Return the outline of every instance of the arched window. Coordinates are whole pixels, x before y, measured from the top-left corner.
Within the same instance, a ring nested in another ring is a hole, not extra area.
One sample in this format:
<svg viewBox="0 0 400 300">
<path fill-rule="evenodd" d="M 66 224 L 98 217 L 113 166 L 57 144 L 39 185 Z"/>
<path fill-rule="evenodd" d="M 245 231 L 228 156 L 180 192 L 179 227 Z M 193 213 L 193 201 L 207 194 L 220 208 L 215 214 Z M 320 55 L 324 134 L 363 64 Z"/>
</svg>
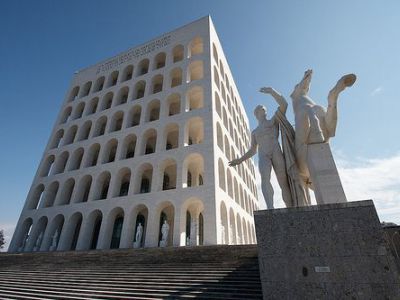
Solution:
<svg viewBox="0 0 400 300">
<path fill-rule="evenodd" d="M 82 102 L 80 103 L 79 103 L 74 112 L 73 119 L 78 119 L 82 117 L 85 106 L 85 104 L 86 103 Z"/>
<path fill-rule="evenodd" d="M 148 73 L 149 67 L 149 60 L 147 59 L 143 59 L 138 65 L 136 72 L 137 72 L 136 76 L 140 76 L 145 74 Z"/>
<path fill-rule="evenodd" d="M 90 91 L 92 84 L 92 82 L 90 81 L 88 82 L 86 82 L 81 91 L 80 97 L 84 97 L 88 95 Z"/>
<path fill-rule="evenodd" d="M 192 56 L 203 53 L 203 39 L 200 37 L 196 37 L 191 41 L 190 46 L 190 56 Z"/>
<path fill-rule="evenodd" d="M 60 124 L 63 124 L 68 122 L 70 116 L 72 111 L 72 107 L 70 106 L 68 107 L 64 110 L 64 111 L 60 120 Z"/>
<path fill-rule="evenodd" d="M 194 86 L 188 91 L 187 96 L 187 101 L 186 110 L 189 111 L 196 109 L 202 108 L 204 105 L 204 97 L 203 88 L 199 86 Z"/>
<path fill-rule="evenodd" d="M 33 191 L 30 197 L 29 196 L 29 200 L 27 203 L 27 209 L 37 209 L 40 201 L 43 196 L 43 193 L 45 188 L 43 184 L 39 184 Z"/>
<path fill-rule="evenodd" d="M 40 176 L 43 177 L 47 177 L 50 172 L 52 167 L 55 160 L 55 156 L 53 155 L 49 155 L 43 163 L 40 169 Z"/>
<path fill-rule="evenodd" d="M 81 127 L 78 136 L 78 141 L 87 140 L 89 137 L 91 129 L 92 123 L 91 121 L 86 121 Z"/>
<path fill-rule="evenodd" d="M 129 91 L 129 89 L 126 85 L 125 87 L 121 88 L 118 93 L 117 96 L 116 100 L 116 104 L 114 105 L 119 105 L 127 103 Z"/>
<path fill-rule="evenodd" d="M 71 157 L 69 168 L 69 170 L 76 170 L 80 168 L 82 160 L 84 153 L 84 149 L 82 148 L 77 148 L 73 153 Z"/>
<path fill-rule="evenodd" d="M 149 129 L 144 133 L 142 138 L 144 142 L 143 144 L 144 148 L 142 150 L 142 154 L 145 154 L 143 155 L 154 153 L 156 149 L 157 133 L 155 129 Z"/>
<path fill-rule="evenodd" d="M 138 174 L 135 193 L 137 194 L 142 193 L 150 193 L 151 189 L 153 172 L 153 168 L 151 164 L 148 163 L 142 164 L 138 170 Z"/>
<path fill-rule="evenodd" d="M 54 205 L 55 199 L 56 199 L 59 187 L 59 184 L 56 180 L 54 183 L 53 181 L 50 185 L 46 187 L 44 195 L 41 200 L 39 207 L 42 208 L 51 207 Z"/>
<path fill-rule="evenodd" d="M 69 157 L 69 153 L 66 151 L 65 151 L 58 156 L 55 161 L 54 167 L 52 170 L 52 175 L 55 174 L 63 173 Z"/>
<path fill-rule="evenodd" d="M 96 122 L 94 133 L 94 137 L 103 135 L 105 132 L 106 127 L 107 123 L 107 117 L 105 116 L 101 116 Z"/>
<path fill-rule="evenodd" d="M 140 81 L 135 84 L 134 95 L 134 99 L 139 99 L 143 97 L 144 97 L 146 85 L 146 82 L 142 80 L 143 81 Z"/>
<path fill-rule="evenodd" d="M 101 106 L 101 110 L 105 110 L 111 108 L 113 99 L 113 94 L 114 93 L 110 92 L 108 93 L 103 97 Z"/>
<path fill-rule="evenodd" d="M 108 78 L 107 87 L 115 86 L 116 85 L 118 81 L 118 77 L 119 73 L 118 71 L 113 71 Z"/>
<path fill-rule="evenodd" d="M 141 114 L 141 106 L 137 105 L 130 110 L 128 117 L 127 126 L 127 127 L 131 127 L 136 126 L 140 124 Z"/>
<path fill-rule="evenodd" d="M 233 185 L 231 172 L 228 168 L 227 171 L 227 179 L 228 195 L 233 199 L 234 199 L 233 190 Z"/>
<path fill-rule="evenodd" d="M 179 144 L 179 126 L 176 124 L 171 124 L 167 125 L 164 132 L 165 132 L 165 149 L 168 150 L 178 148 Z"/>
<path fill-rule="evenodd" d="M 221 127 L 219 123 L 217 123 L 217 144 L 221 151 L 224 151 L 223 136 Z"/>
<path fill-rule="evenodd" d="M 90 100 L 89 105 L 88 104 L 86 115 L 90 115 L 96 113 L 96 112 L 98 105 L 99 99 L 100 98 L 96 97 Z"/>
<path fill-rule="evenodd" d="M 222 119 L 221 104 L 219 96 L 217 92 L 215 92 L 215 107 L 216 111 L 221 119 Z"/>
<path fill-rule="evenodd" d="M 180 68 L 173 68 L 175 69 L 171 70 L 170 75 L 171 85 L 170 83 L 171 88 L 178 86 L 182 84 L 182 69 Z"/>
<path fill-rule="evenodd" d="M 85 161 L 85 167 L 89 167 L 97 165 L 100 149 L 100 145 L 96 143 L 97 144 L 92 145 L 87 152 L 87 155 Z"/>
<path fill-rule="evenodd" d="M 218 89 L 220 88 L 220 83 L 218 71 L 216 67 L 214 66 L 213 70 L 214 72 L 214 81 Z"/>
<path fill-rule="evenodd" d="M 79 91 L 79 86 L 75 86 L 71 91 L 68 99 L 69 102 L 73 101 L 77 98 Z"/>
<path fill-rule="evenodd" d="M 226 191 L 225 173 L 225 168 L 222 159 L 219 159 L 218 162 L 218 166 L 219 182 L 219 186 L 222 190 Z"/>
<path fill-rule="evenodd" d="M 167 98 L 168 108 L 168 115 L 170 116 L 175 115 L 180 113 L 181 102 L 180 95 L 177 93 L 171 95 Z"/>
<path fill-rule="evenodd" d="M 133 65 L 128 65 L 124 70 L 122 76 L 122 80 L 121 80 L 122 82 L 132 79 L 133 73 Z"/>
<path fill-rule="evenodd" d="M 204 170 L 204 161 L 203 156 L 197 153 L 192 153 L 187 156 L 184 160 L 183 165 L 183 173 L 182 171 L 183 176 L 182 181 L 183 185 L 182 185 L 184 188 L 189 187 L 199 186 L 204 184 L 203 180 Z"/>
<path fill-rule="evenodd" d="M 195 62 L 191 62 L 188 68 L 188 77 L 187 82 L 191 82 L 195 80 L 199 80 L 203 78 L 203 62 L 201 61 L 193 61 Z"/>
<path fill-rule="evenodd" d="M 102 77 L 98 78 L 95 83 L 94 88 L 94 92 L 100 91 L 102 90 L 104 86 L 105 78 L 103 75 Z"/>
<path fill-rule="evenodd" d="M 163 87 L 163 76 L 161 74 L 157 74 L 159 75 L 154 76 L 152 80 L 152 86 L 151 90 L 153 94 L 157 93 L 162 91 Z"/>
<path fill-rule="evenodd" d="M 116 154 L 117 150 L 118 143 L 116 139 L 112 139 L 106 144 L 104 149 L 102 161 L 103 164 L 115 161 Z"/>
<path fill-rule="evenodd" d="M 202 143 L 204 139 L 204 130 L 203 119 L 199 117 L 194 117 L 190 119 L 186 122 L 185 129 L 185 146 Z"/>
<path fill-rule="evenodd" d="M 156 99 L 150 102 L 147 107 L 146 122 L 149 122 L 158 120 L 160 116 L 160 101 Z"/>
<path fill-rule="evenodd" d="M 85 175 L 84 177 L 80 179 L 77 189 L 75 200 L 74 202 L 76 203 L 81 202 L 87 202 L 89 198 L 89 195 L 92 182 L 92 177 L 89 175 Z"/>
<path fill-rule="evenodd" d="M 65 138 L 63 142 L 63 146 L 64 145 L 72 144 L 74 142 L 78 127 L 75 125 L 71 127 L 70 127 L 67 132 Z"/>
<path fill-rule="evenodd" d="M 96 187 L 95 191 L 96 193 L 95 198 L 96 200 L 100 200 L 107 199 L 108 196 L 109 186 L 111 178 L 111 177 L 110 173 L 106 171 L 99 175 L 96 182 Z"/>
<path fill-rule="evenodd" d="M 111 132 L 113 132 L 121 130 L 122 128 L 124 113 L 121 111 L 117 112 L 116 112 L 112 118 L 111 122 L 110 131 Z"/>
<path fill-rule="evenodd" d="M 121 159 L 126 159 L 134 157 L 136 147 L 137 139 L 135 134 L 130 134 L 132 135 L 128 135 L 124 140 L 123 144 L 123 148 L 121 152 Z"/>
<path fill-rule="evenodd" d="M 163 52 L 161 52 L 156 55 L 154 59 L 154 66 L 153 68 L 154 70 L 162 68 L 165 66 L 166 58 L 166 54 Z"/>
<path fill-rule="evenodd" d="M 118 172 L 117 177 L 116 183 L 116 187 L 114 191 L 114 196 L 116 197 L 120 197 L 127 196 L 129 192 L 130 182 L 131 176 L 131 172 L 129 168 L 124 168 Z"/>
<path fill-rule="evenodd" d="M 118 215 L 115 219 L 113 228 L 110 246 L 110 249 L 118 249 L 120 245 L 122 230 L 123 225 L 124 217 L 123 215 Z"/>
<path fill-rule="evenodd" d="M 60 197 L 59 197 L 57 202 L 56 205 L 66 205 L 70 203 L 73 191 L 75 185 L 75 181 L 73 178 L 69 178 L 64 184 L 61 190 Z"/>
<path fill-rule="evenodd" d="M 176 161 L 172 160 L 173 159 L 168 159 L 161 164 L 161 169 L 163 170 L 161 174 L 163 175 L 162 182 L 162 190 L 165 190 L 176 189 L 177 170 L 177 166 Z"/>
<path fill-rule="evenodd" d="M 62 139 L 64 134 L 64 130 L 62 129 L 61 129 L 57 131 L 52 140 L 52 144 L 51 142 L 50 147 L 51 149 L 58 148 Z"/>
<path fill-rule="evenodd" d="M 218 63 L 218 60 L 219 62 L 218 53 L 215 45 L 213 42 L 213 57 L 216 63 Z"/>
<path fill-rule="evenodd" d="M 178 45 L 174 47 L 172 51 L 173 55 L 173 63 L 175 63 L 183 60 L 184 54 L 184 49 L 183 45 Z"/>
</svg>

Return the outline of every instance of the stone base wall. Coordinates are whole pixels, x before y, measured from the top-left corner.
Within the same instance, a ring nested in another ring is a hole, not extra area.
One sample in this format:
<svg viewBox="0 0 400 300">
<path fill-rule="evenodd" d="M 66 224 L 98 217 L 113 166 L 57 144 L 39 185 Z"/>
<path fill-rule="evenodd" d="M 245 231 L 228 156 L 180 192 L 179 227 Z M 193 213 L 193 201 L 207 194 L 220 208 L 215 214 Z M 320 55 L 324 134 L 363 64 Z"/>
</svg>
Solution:
<svg viewBox="0 0 400 300">
<path fill-rule="evenodd" d="M 264 299 L 400 299 L 400 278 L 394 258 L 383 236 L 383 231 L 372 200 L 365 201 L 320 205 L 305 207 L 259 211 L 255 213 L 256 232 L 258 241 L 260 270 Z"/>
</svg>

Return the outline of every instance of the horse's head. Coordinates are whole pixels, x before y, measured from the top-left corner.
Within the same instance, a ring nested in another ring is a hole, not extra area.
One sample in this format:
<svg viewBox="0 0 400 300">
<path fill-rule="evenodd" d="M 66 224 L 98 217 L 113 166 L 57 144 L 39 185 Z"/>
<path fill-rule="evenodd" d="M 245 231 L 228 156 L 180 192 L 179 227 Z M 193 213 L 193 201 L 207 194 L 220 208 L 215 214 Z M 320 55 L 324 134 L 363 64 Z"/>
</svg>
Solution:
<svg viewBox="0 0 400 300">
<path fill-rule="evenodd" d="M 309 70 L 305 71 L 304 75 L 301 81 L 295 86 L 293 91 L 291 95 L 290 95 L 293 100 L 294 100 L 301 96 L 307 95 L 310 88 L 311 78 L 312 80 L 312 75 L 313 71 L 311 69 L 307 69 Z"/>
</svg>

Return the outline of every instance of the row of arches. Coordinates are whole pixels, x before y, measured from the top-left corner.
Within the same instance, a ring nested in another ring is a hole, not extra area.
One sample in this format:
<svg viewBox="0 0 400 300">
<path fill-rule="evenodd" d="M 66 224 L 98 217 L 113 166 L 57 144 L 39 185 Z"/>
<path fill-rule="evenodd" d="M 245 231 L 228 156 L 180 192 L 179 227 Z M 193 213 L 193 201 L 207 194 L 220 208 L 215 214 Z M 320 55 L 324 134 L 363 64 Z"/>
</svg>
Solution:
<svg viewBox="0 0 400 300">
<path fill-rule="evenodd" d="M 93 82 L 89 81 L 81 86 L 75 86 L 68 95 L 68 102 L 74 101 L 75 99 L 85 97 L 91 93 L 99 92 L 105 88 L 109 88 L 118 84 L 146 74 L 150 71 L 156 71 L 161 69 L 170 64 L 174 64 L 178 62 L 183 61 L 185 49 L 184 49 L 183 45 L 178 45 L 173 48 L 171 57 L 169 62 L 166 52 L 160 52 L 153 58 L 151 64 L 149 58 L 144 58 L 135 66 L 132 64 L 125 66 L 122 71 L 116 70 L 112 72 L 107 76 L 102 76 L 98 78 Z M 188 52 L 188 58 L 203 53 L 203 43 L 202 38 L 198 37 L 193 40 Z M 182 69 L 178 67 L 170 71 L 171 85 L 174 85 L 172 78 L 180 72 L 182 76 Z M 189 74 L 188 78 L 192 78 L 192 72 L 196 65 L 189 64 L 188 74 Z"/>
<path fill-rule="evenodd" d="M 255 196 L 257 191 L 256 185 L 254 179 L 255 175 L 254 166 L 251 161 L 252 160 L 248 160 L 243 163 L 234 167 L 234 168 L 245 183 L 252 192 Z M 216 125 L 217 137 L 217 145 L 222 152 L 224 153 L 227 160 L 230 161 L 242 155 L 245 152 L 240 153 L 236 153 L 236 152 L 232 145 L 230 145 L 229 140 L 227 136 L 223 134 L 220 124 L 217 121 Z M 244 168 L 246 164 L 247 168 Z"/>
<path fill-rule="evenodd" d="M 76 212 L 66 218 L 63 214 L 58 214 L 51 218 L 42 215 L 35 223 L 31 217 L 27 217 L 17 228 L 11 251 L 15 252 L 84 250 L 97 249 L 137 248 L 158 246 L 163 247 L 175 245 L 183 246 L 188 245 L 196 246 L 204 244 L 205 240 L 204 233 L 204 227 L 207 217 L 204 212 L 204 206 L 202 201 L 196 198 L 186 200 L 179 210 L 169 201 L 164 201 L 152 209 L 144 204 L 138 204 L 130 208 L 114 207 L 110 211 L 95 209 L 87 213 Z"/>
<path fill-rule="evenodd" d="M 226 111 L 225 106 L 221 104 L 219 96 L 217 92 L 216 91 L 214 95 L 215 105 L 215 109 L 224 126 L 229 133 L 237 148 L 238 148 L 243 154 L 250 145 L 250 141 L 249 138 L 247 138 L 243 131 L 242 126 L 234 126 L 234 121 L 233 123 L 231 117 L 229 117 Z"/>
<path fill-rule="evenodd" d="M 167 96 L 165 101 L 161 101 L 158 99 L 154 99 L 145 104 L 134 104 L 130 111 L 132 115 L 130 120 L 128 122 L 127 126 L 134 126 L 139 124 L 142 110 L 145 111 L 145 118 L 141 121 L 148 122 L 160 119 L 160 112 L 163 111 L 165 116 L 170 116 L 200 108 L 204 107 L 204 94 L 202 86 L 193 86 L 185 93 L 185 101 L 182 101 L 181 93 L 173 93 Z M 81 118 L 84 114 L 88 116 L 98 112 L 100 112 L 127 102 L 129 91 L 129 87 L 122 87 L 115 97 L 113 92 L 108 93 L 102 97 L 101 102 L 99 97 L 96 97 L 90 100 L 87 105 L 83 102 L 79 103 L 73 110 L 71 105 L 65 108 L 60 118 L 60 124 L 64 124 L 71 120 L 75 120 Z"/>
<path fill-rule="evenodd" d="M 220 209 L 220 238 L 221 244 L 252 244 L 256 243 L 256 236 L 255 231 L 254 224 L 248 221 L 238 213 L 235 213 L 232 207 L 228 209 L 224 201 L 221 201 L 219 209 Z"/>
<path fill-rule="evenodd" d="M 248 214 L 253 215 L 253 211 L 257 210 L 257 205 L 252 199 L 252 198 L 237 180 L 235 176 L 232 175 L 230 168 L 231 167 L 225 168 L 224 164 L 221 158 L 218 161 L 218 183 L 219 187 L 229 195 L 229 197 L 242 207 Z"/>
<path fill-rule="evenodd" d="M 117 138 L 112 138 L 104 142 L 102 146 L 98 141 L 85 147 L 80 147 L 71 152 L 66 150 L 57 155 L 51 154 L 46 157 L 39 168 L 39 176 L 43 177 L 95 166 L 99 164 L 103 164 L 150 154 L 157 152 L 179 148 L 202 143 L 204 139 L 204 124 L 202 118 L 198 117 L 192 117 L 183 126 L 176 123 L 168 123 L 165 127 L 157 129 L 150 128 L 143 132 L 139 139 L 135 133 L 131 133 L 123 137 Z M 74 140 L 67 133 L 67 141 Z M 157 136 L 161 136 L 160 140 Z"/>
<path fill-rule="evenodd" d="M 224 102 L 227 104 L 229 111 L 233 117 L 236 125 L 247 140 L 249 140 L 250 136 L 250 131 L 246 122 L 245 123 L 243 108 L 240 108 L 236 97 L 227 75 L 222 61 L 219 57 L 218 52 L 214 43 L 213 44 L 213 57 L 215 62 L 217 66 L 213 66 L 214 81 L 219 90 L 221 91 Z M 227 92 L 225 92 L 224 81 L 226 86 Z M 219 66 L 219 75 L 218 72 L 218 64 Z M 228 97 L 230 93 L 230 98 Z"/>
<path fill-rule="evenodd" d="M 62 182 L 56 180 L 47 184 L 40 183 L 33 189 L 28 198 L 27 202 L 26 209 L 35 209 L 98 200 L 104 200 L 106 199 L 167 190 L 200 186 L 204 184 L 204 160 L 202 155 L 198 153 L 190 153 L 181 163 L 172 158 L 168 158 L 154 165 L 149 162 L 142 163 L 137 168 L 123 167 L 112 176 L 111 171 L 104 171 L 95 176 L 88 174 L 77 178 L 71 177 Z"/>
</svg>

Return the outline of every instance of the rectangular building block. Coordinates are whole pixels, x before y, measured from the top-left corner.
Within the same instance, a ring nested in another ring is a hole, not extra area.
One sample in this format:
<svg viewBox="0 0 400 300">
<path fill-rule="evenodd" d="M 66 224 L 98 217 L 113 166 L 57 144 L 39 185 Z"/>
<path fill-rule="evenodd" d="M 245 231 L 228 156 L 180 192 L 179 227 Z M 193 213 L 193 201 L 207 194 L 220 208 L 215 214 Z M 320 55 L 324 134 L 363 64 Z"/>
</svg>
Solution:
<svg viewBox="0 0 400 300">
<path fill-rule="evenodd" d="M 335 163 L 332 154 L 329 143 L 322 143 L 318 144 L 311 144 L 307 146 L 308 151 L 307 155 L 307 159 L 311 180 L 313 184 L 317 204 L 340 203 L 347 201 Z"/>
<path fill-rule="evenodd" d="M 255 220 L 259 254 L 260 273 L 264 299 L 400 299 L 400 281 L 399 272 L 394 259 L 383 236 L 383 231 L 372 200 L 364 201 L 319 205 L 306 207 L 266 210 L 255 212 Z"/>
</svg>

